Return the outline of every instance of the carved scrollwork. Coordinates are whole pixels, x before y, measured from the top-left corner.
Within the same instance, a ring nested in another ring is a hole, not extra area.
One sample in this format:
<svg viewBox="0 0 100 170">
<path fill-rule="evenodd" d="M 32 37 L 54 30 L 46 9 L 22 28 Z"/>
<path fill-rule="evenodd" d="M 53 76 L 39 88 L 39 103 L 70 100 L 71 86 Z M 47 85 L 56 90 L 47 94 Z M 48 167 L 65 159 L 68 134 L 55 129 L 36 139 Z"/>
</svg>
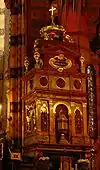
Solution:
<svg viewBox="0 0 100 170">
<path fill-rule="evenodd" d="M 49 63 L 52 67 L 56 69 L 60 72 L 61 72 L 65 69 L 67 69 L 71 67 L 72 65 L 72 61 L 64 56 L 64 54 L 60 53 L 60 54 L 52 58 L 50 58 Z"/>
</svg>

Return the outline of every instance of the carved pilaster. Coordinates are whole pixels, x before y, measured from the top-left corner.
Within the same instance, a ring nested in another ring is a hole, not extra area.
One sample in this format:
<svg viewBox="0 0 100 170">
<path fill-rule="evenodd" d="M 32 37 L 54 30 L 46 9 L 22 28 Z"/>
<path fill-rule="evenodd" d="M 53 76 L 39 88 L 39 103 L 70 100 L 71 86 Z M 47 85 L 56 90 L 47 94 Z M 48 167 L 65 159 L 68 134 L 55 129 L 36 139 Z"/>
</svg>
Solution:
<svg viewBox="0 0 100 170">
<path fill-rule="evenodd" d="M 50 113 L 50 143 L 55 143 L 56 142 L 55 135 L 55 114 L 56 114 L 53 110 L 53 108 L 54 104 L 52 100 L 49 101 Z"/>
<path fill-rule="evenodd" d="M 55 133 L 55 127 L 54 129 L 55 125 L 55 120 L 54 122 L 55 118 L 55 113 L 53 111 L 53 105 L 54 105 L 52 100 L 49 101 L 50 111 L 50 133 L 53 134 Z"/>
<path fill-rule="evenodd" d="M 71 102 L 71 111 L 72 123 L 72 136 L 75 135 L 75 117 L 74 113 L 75 107 L 75 103 L 73 102 Z"/>
<path fill-rule="evenodd" d="M 39 111 L 41 106 L 41 102 L 42 101 L 38 100 L 36 102 L 36 126 L 37 132 L 39 132 L 40 134 L 41 130 L 41 121 Z"/>
<path fill-rule="evenodd" d="M 84 136 L 87 136 L 87 104 L 86 103 L 82 103 L 83 108 L 83 112 L 84 122 Z"/>
</svg>

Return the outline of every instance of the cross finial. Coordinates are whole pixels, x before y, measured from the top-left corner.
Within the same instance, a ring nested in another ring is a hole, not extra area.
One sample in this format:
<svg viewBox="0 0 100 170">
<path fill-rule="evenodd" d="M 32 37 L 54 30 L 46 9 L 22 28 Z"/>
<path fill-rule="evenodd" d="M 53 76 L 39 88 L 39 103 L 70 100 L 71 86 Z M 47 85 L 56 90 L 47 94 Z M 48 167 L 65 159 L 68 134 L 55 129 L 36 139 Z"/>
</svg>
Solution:
<svg viewBox="0 0 100 170">
<path fill-rule="evenodd" d="M 52 6 L 49 10 L 51 13 L 51 15 L 54 15 L 54 10 L 55 12 L 56 8 Z"/>
<path fill-rule="evenodd" d="M 54 12 L 56 9 L 56 8 L 52 6 L 49 10 L 51 12 L 51 16 L 52 24 L 54 24 Z"/>
</svg>

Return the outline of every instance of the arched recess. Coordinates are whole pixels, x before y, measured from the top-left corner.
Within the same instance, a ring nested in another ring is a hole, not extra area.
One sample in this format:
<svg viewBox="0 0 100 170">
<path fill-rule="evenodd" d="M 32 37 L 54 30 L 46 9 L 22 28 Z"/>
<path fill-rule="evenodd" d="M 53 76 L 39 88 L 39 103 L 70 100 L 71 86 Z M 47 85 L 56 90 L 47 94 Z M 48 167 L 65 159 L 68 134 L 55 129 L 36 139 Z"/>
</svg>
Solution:
<svg viewBox="0 0 100 170">
<path fill-rule="evenodd" d="M 53 113 L 56 114 L 56 109 L 57 105 L 63 104 L 64 105 L 68 108 L 68 114 L 70 117 L 71 113 L 71 108 L 69 103 L 61 101 L 62 102 L 56 102 L 54 105 L 53 109 Z"/>
<path fill-rule="evenodd" d="M 55 128 L 56 142 L 58 143 L 60 142 L 61 134 L 64 134 L 66 142 L 67 141 L 69 140 L 69 117 L 71 113 L 71 111 L 70 106 L 65 103 L 61 103 L 63 102 L 59 103 L 56 103 L 54 106 L 55 120 Z"/>
</svg>

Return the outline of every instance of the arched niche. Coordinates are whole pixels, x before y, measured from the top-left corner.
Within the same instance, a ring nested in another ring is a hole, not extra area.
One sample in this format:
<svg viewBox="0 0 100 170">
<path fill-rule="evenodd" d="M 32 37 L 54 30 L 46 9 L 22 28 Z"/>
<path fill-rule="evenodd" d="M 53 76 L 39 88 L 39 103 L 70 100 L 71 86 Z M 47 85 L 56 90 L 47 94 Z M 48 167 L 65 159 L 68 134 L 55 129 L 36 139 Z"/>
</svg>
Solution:
<svg viewBox="0 0 100 170">
<path fill-rule="evenodd" d="M 69 138 L 69 110 L 67 106 L 67 105 L 61 103 L 57 105 L 56 104 L 55 111 L 55 128 L 56 142 L 59 143 L 60 142 L 61 134 L 64 134 L 66 142 Z"/>
<path fill-rule="evenodd" d="M 71 113 L 71 108 L 69 103 L 61 101 L 62 102 L 56 102 L 54 105 L 53 109 L 53 113 L 56 114 L 56 110 L 57 106 L 61 104 L 65 105 L 68 109 L 68 114 L 70 117 Z"/>
</svg>

